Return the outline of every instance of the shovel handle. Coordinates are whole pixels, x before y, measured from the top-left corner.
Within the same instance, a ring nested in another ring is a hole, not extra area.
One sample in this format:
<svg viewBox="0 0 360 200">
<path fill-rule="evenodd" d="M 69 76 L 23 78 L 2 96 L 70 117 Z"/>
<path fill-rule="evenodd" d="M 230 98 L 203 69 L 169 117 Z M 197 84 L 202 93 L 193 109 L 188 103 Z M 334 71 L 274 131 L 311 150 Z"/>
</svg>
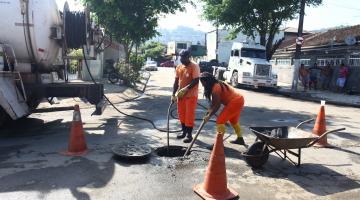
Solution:
<svg viewBox="0 0 360 200">
<path fill-rule="evenodd" d="M 193 145 L 197 139 L 197 138 L 205 124 L 206 124 L 205 120 L 203 120 L 193 139 L 187 149 L 183 157 L 184 159 L 186 156 L 190 151 Z"/>
</svg>

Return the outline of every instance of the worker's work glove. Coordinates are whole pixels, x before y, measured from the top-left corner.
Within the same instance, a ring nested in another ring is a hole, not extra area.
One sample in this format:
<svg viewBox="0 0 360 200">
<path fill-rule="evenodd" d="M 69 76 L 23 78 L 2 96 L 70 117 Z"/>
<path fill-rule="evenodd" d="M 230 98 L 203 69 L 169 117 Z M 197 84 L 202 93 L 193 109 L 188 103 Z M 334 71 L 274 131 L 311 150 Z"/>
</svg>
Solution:
<svg viewBox="0 0 360 200">
<path fill-rule="evenodd" d="M 203 119 L 203 122 L 204 120 L 206 124 L 207 123 L 211 117 L 212 110 L 210 109 L 209 109 Z"/>
<path fill-rule="evenodd" d="M 206 124 L 208 122 L 211 116 L 210 115 L 205 115 L 203 118 L 203 120 Z"/>
<path fill-rule="evenodd" d="M 172 95 L 171 98 L 171 102 L 174 103 L 178 100 L 177 99 L 175 95 Z"/>
<path fill-rule="evenodd" d="M 181 98 L 187 93 L 188 89 L 186 86 L 185 88 L 183 88 L 179 90 L 178 91 L 176 94 L 177 97 L 180 98 Z"/>
</svg>

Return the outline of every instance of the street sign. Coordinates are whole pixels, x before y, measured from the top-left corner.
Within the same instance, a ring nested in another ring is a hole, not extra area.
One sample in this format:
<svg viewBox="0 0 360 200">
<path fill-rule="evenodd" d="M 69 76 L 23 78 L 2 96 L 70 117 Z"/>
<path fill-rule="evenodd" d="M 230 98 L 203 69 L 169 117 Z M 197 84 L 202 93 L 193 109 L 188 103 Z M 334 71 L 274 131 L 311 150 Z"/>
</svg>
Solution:
<svg viewBox="0 0 360 200">
<path fill-rule="evenodd" d="M 302 37 L 297 37 L 296 40 L 296 44 L 298 45 L 302 45 L 304 41 L 304 38 Z"/>
</svg>

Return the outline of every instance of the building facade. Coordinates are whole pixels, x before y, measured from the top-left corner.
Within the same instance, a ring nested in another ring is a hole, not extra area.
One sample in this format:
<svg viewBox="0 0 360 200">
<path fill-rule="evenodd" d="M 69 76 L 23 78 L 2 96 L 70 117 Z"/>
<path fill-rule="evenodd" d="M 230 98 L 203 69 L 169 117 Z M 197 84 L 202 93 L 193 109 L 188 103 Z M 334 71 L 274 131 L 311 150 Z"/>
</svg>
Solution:
<svg viewBox="0 0 360 200">
<path fill-rule="evenodd" d="M 316 63 L 320 68 L 325 66 L 329 63 L 333 69 L 333 73 L 331 78 L 330 89 L 335 91 L 336 87 L 336 81 L 340 64 L 343 63 L 350 68 L 350 72 L 345 87 L 347 90 L 351 91 L 360 92 L 360 79 L 360 25 L 356 25 L 356 26 L 334 29 L 319 33 L 314 33 L 303 36 L 304 42 L 302 46 L 300 63 L 301 62 L 307 67 L 311 67 Z M 278 75 L 278 83 L 285 84 L 291 85 L 293 79 L 294 61 L 294 57 L 296 46 L 294 37 L 290 38 L 286 38 L 273 56 L 271 62 Z"/>
</svg>

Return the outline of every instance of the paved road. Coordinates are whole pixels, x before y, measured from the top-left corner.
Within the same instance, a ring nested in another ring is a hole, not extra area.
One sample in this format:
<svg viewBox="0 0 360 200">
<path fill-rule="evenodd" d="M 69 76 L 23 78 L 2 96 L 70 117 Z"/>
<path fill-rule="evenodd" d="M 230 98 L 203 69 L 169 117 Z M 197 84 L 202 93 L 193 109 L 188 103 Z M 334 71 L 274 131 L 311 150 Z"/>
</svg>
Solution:
<svg viewBox="0 0 360 200">
<path fill-rule="evenodd" d="M 67 147 L 72 111 L 34 114 L 27 119 L 10 124 L 9 127 L 1 129 L 0 146 L 0 199 L 198 199 L 192 190 L 192 186 L 203 181 L 210 154 L 206 147 L 214 142 L 214 124 L 207 124 L 189 159 L 182 161 L 176 158 L 160 158 L 153 153 L 150 159 L 144 163 L 127 162 L 115 159 L 110 148 L 117 144 L 147 144 L 154 148 L 166 145 L 166 134 L 153 129 L 149 123 L 123 116 L 108 106 L 103 116 L 91 116 L 93 108 L 85 103 L 80 103 L 89 152 L 85 157 L 68 157 L 61 154 Z M 271 154 L 269 160 L 261 170 L 253 170 L 247 165 L 240 153 L 247 149 L 227 143 L 229 135 L 232 140 L 235 135 L 226 133 L 225 149 L 228 183 L 232 188 L 239 192 L 242 199 L 358 199 L 360 192 L 360 109 L 333 106 L 326 106 L 327 129 L 346 127 L 346 131 L 328 136 L 328 142 L 336 147 L 331 149 L 323 149 L 313 148 L 303 149 L 302 166 L 298 168 L 287 161 L 283 161 L 275 154 Z M 241 89 L 246 101 L 241 121 L 246 143 L 254 142 L 254 137 L 247 128 L 253 126 L 278 125 L 294 126 L 301 121 L 316 116 L 319 108 L 319 104 L 289 99 L 273 94 Z M 173 78 L 173 69 L 161 69 L 157 72 L 154 72 L 144 95 L 134 101 L 116 105 L 121 111 L 152 119 L 159 128 L 166 128 L 166 115 Z M 134 96 L 134 92 L 113 85 L 106 87 L 108 95 L 117 102 Z M 78 99 L 64 99 L 59 106 L 67 106 L 76 103 Z M 171 134 L 170 143 L 176 145 L 183 144 L 175 139 L 175 134 Z M 178 129 L 177 120 L 171 120 L 171 129 Z M 199 107 L 197 111 L 198 118 L 204 115 L 204 110 Z M 305 126 L 305 130 L 310 131 L 311 125 Z M 206 101 L 201 98 L 200 103 L 206 105 Z"/>
</svg>

